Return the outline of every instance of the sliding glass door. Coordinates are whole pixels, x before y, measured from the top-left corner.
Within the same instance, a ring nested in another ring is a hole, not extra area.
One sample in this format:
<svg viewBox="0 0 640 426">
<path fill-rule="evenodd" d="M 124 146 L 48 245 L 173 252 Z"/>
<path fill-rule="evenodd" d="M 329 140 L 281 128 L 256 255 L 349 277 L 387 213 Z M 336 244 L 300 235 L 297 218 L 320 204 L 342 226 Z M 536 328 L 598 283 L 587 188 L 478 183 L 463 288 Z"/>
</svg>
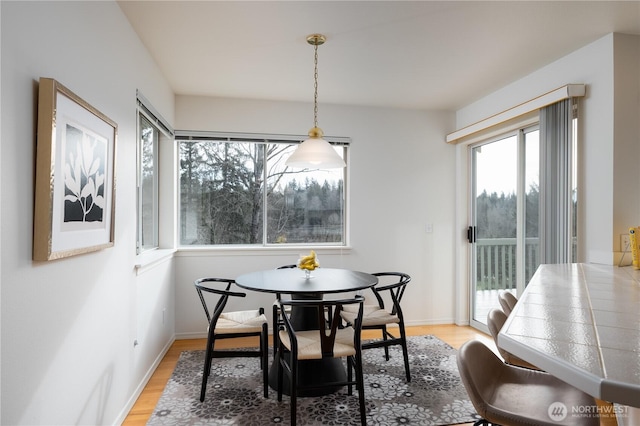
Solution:
<svg viewBox="0 0 640 426">
<path fill-rule="evenodd" d="M 471 246 L 471 325 L 486 331 L 486 317 L 490 308 L 499 307 L 498 294 L 499 290 L 508 290 L 517 295 L 522 291 L 539 264 L 539 201 L 539 130 L 535 127 L 513 132 L 471 147 L 471 223 L 467 232 Z"/>
</svg>

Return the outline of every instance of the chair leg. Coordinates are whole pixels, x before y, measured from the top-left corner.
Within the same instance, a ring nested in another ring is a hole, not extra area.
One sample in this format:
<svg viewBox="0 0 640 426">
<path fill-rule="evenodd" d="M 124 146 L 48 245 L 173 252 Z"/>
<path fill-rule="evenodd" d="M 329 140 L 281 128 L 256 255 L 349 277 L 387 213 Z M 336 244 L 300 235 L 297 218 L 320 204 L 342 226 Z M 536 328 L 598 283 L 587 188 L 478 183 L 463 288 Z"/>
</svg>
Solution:
<svg viewBox="0 0 640 426">
<path fill-rule="evenodd" d="M 277 305 L 273 305 L 272 310 L 273 337 L 273 356 L 275 360 L 276 354 L 278 349 L 279 339 L 279 309 Z"/>
<path fill-rule="evenodd" d="M 260 339 L 261 365 L 263 373 L 263 387 L 264 397 L 268 399 L 268 372 L 269 368 L 268 363 L 268 335 L 267 324 L 263 324 L 262 329 L 262 333 Z"/>
<path fill-rule="evenodd" d="M 362 362 L 361 354 L 356 354 L 355 360 L 356 380 L 356 385 L 358 390 L 361 425 L 366 426 L 366 408 L 364 390 L 364 384 Z"/>
<path fill-rule="evenodd" d="M 382 331 L 383 336 L 383 340 L 386 342 L 388 338 L 388 334 L 387 330 L 386 325 L 384 325 Z M 387 345 L 384 346 L 385 357 L 386 361 L 389 361 L 389 350 Z"/>
<path fill-rule="evenodd" d="M 293 353 L 291 356 L 291 362 L 290 369 L 291 367 L 290 386 L 290 418 L 291 426 L 295 426 L 297 417 L 297 387 L 298 379 L 297 375 L 298 371 L 297 366 L 298 361 L 295 359 Z"/>
<path fill-rule="evenodd" d="M 347 381 L 349 382 L 348 387 L 348 395 L 352 395 L 352 383 L 351 383 L 353 379 L 352 370 L 354 366 L 353 365 L 353 359 L 351 356 L 347 357 Z"/>
<path fill-rule="evenodd" d="M 200 401 L 203 402 L 205 398 L 206 388 L 209 374 L 211 369 L 213 354 L 213 347 L 215 340 L 208 338 L 207 341 L 207 347 L 205 353 L 205 362 L 204 366 L 202 383 L 201 388 Z"/>
<path fill-rule="evenodd" d="M 405 370 L 406 378 L 407 382 L 411 381 L 410 369 L 408 355 L 407 342 L 406 335 L 404 327 L 404 324 L 400 324 L 401 343 L 403 354 Z"/>
<path fill-rule="evenodd" d="M 282 401 L 283 387 L 283 365 L 282 363 L 284 362 L 282 356 L 278 359 L 277 372 L 277 399 L 280 403 Z M 279 351 L 282 351 L 282 348 L 280 346 Z"/>
</svg>

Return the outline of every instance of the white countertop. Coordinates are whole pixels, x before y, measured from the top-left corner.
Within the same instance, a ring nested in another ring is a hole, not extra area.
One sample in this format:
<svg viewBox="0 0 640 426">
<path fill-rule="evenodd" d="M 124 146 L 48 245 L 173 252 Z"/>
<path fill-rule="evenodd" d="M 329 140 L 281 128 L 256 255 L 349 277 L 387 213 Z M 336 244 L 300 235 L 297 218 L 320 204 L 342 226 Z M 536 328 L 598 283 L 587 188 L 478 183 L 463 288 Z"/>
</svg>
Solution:
<svg viewBox="0 0 640 426">
<path fill-rule="evenodd" d="M 640 272 L 629 267 L 589 264 L 551 264 L 540 266 L 525 290 L 499 334 L 498 343 L 502 348 L 552 374 L 566 382 L 601 400 L 640 407 Z"/>
</svg>

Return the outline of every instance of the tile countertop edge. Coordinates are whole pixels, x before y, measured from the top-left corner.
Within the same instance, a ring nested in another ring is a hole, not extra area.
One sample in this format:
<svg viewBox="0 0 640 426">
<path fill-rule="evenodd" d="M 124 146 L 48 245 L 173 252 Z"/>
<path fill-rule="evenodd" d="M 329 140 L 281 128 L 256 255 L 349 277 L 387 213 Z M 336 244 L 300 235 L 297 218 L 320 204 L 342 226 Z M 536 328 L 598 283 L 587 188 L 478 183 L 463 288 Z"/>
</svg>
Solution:
<svg viewBox="0 0 640 426">
<path fill-rule="evenodd" d="M 640 285 L 640 271 L 629 268 L 615 268 L 609 265 L 573 264 L 568 270 L 566 265 L 549 265 L 541 266 L 542 271 L 538 271 L 521 296 L 521 301 L 528 294 L 530 289 L 537 288 L 536 292 L 545 287 L 540 281 L 545 281 L 551 279 L 559 279 L 586 288 L 592 325 L 597 336 L 593 346 L 597 353 L 599 364 L 603 371 L 602 375 L 590 372 L 567 361 L 546 353 L 535 346 L 540 346 L 535 342 L 544 343 L 545 339 L 506 334 L 515 318 L 519 316 L 520 308 L 525 304 L 517 304 L 498 336 L 498 342 L 501 347 L 519 357 L 528 361 L 542 369 L 586 392 L 600 399 L 626 405 L 634 408 L 634 413 L 640 413 L 640 401 L 637 397 L 640 390 L 640 385 L 607 377 L 606 363 L 603 356 L 598 324 L 594 315 L 594 307 L 591 298 L 589 282 L 594 281 L 599 282 L 604 274 L 607 286 L 612 285 L 608 282 L 611 278 L 615 282 L 629 282 Z M 566 273 L 572 269 L 574 273 Z"/>
<path fill-rule="evenodd" d="M 608 401 L 614 401 L 618 404 L 624 404 L 633 407 L 640 408 L 640 401 L 636 397 L 634 398 L 637 387 L 633 385 L 609 379 L 604 379 L 601 384 L 601 399 Z"/>
<path fill-rule="evenodd" d="M 547 355 L 537 350 L 532 351 L 529 345 L 518 341 L 511 337 L 504 335 L 502 330 L 508 329 L 509 320 L 508 319 L 498 336 L 498 342 L 500 346 L 507 351 L 521 358 L 543 370 L 589 394 L 594 395 L 601 395 L 603 379 L 601 377 L 577 367 L 572 364 Z"/>
<path fill-rule="evenodd" d="M 505 334 L 514 320 L 519 314 L 519 309 L 525 304 L 517 303 L 498 335 L 498 343 L 500 347 L 564 381 L 572 384 L 583 391 L 592 395 L 601 395 L 603 377 L 589 372 L 570 363 L 553 356 L 548 355 L 513 337 Z M 540 275 L 546 279 L 551 277 L 557 278 L 558 274 L 562 276 L 577 276 L 577 280 L 570 280 L 586 288 L 584 272 L 580 264 L 574 264 L 568 265 L 564 264 L 556 266 L 564 270 L 557 272 L 542 267 L 538 270 L 521 296 L 520 301 L 532 289 L 543 287 L 540 281 Z M 598 349 L 599 364 L 602 369 L 602 358 Z M 592 321 L 590 325 L 595 333 L 598 333 Z"/>
</svg>

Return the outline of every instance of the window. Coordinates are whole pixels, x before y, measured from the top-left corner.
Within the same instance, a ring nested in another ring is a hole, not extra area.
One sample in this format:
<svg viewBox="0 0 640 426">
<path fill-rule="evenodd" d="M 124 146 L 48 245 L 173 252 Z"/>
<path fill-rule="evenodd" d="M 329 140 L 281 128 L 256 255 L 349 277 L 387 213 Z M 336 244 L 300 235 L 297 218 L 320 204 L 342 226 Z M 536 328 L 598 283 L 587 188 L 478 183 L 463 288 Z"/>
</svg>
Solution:
<svg viewBox="0 0 640 426">
<path fill-rule="evenodd" d="M 137 162 L 138 166 L 137 189 L 138 200 L 137 205 L 137 221 L 138 225 L 137 236 L 137 254 L 159 247 L 159 156 L 160 140 L 165 139 L 173 140 L 173 132 L 164 119 L 157 113 L 146 99 L 138 92 L 137 96 L 138 102 L 138 131 Z"/>
<path fill-rule="evenodd" d="M 178 134 L 180 206 L 180 245 L 260 245 L 308 244 L 336 246 L 346 245 L 345 177 L 348 169 L 303 170 L 287 168 L 284 163 L 302 139 L 302 137 L 242 135 L 236 134 L 214 135 Z M 346 161 L 348 151 L 348 138 L 327 138 Z"/>
<path fill-rule="evenodd" d="M 157 173 L 158 169 L 158 146 L 159 130 L 142 114 L 139 115 L 140 161 L 140 182 L 138 190 L 139 204 L 139 239 L 138 250 L 139 252 L 158 247 L 158 177 Z"/>
</svg>

